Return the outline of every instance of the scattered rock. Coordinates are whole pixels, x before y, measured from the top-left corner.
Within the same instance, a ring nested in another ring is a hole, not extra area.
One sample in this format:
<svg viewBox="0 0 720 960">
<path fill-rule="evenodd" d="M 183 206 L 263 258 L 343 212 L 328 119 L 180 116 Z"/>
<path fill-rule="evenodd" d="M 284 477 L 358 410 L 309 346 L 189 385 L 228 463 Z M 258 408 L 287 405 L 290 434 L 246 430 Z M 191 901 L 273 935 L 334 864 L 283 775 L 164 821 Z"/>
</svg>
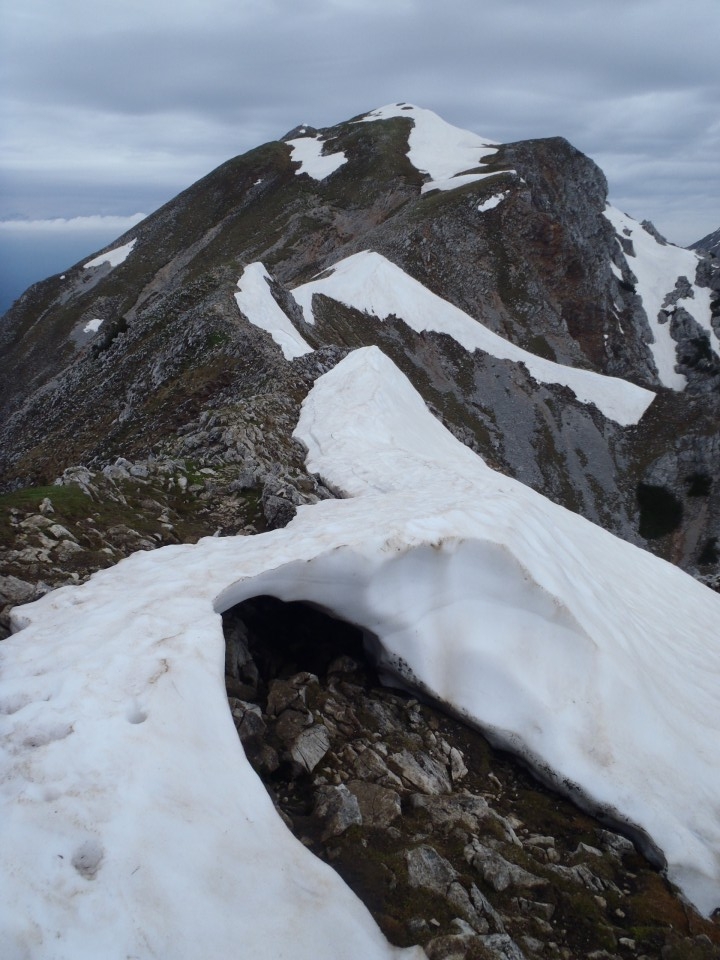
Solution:
<svg viewBox="0 0 720 960">
<path fill-rule="evenodd" d="M 549 886 L 549 882 L 546 878 L 537 876 L 506 859 L 499 853 L 475 839 L 465 848 L 464 855 L 467 861 L 495 891 L 502 892 L 510 888 L 514 890 L 530 890 Z"/>
<path fill-rule="evenodd" d="M 388 827 L 401 815 L 401 802 L 400 795 L 394 790 L 376 783 L 372 783 L 361 780 L 352 780 L 347 782 L 347 787 L 356 796 L 362 817 L 362 821 L 365 825 L 383 828 Z"/>
<path fill-rule="evenodd" d="M 330 738 L 326 727 L 321 724 L 315 724 L 298 735 L 290 746 L 290 754 L 293 760 L 303 768 L 307 773 L 311 773 L 323 758 L 330 747 Z"/>
<path fill-rule="evenodd" d="M 17 605 L 22 604 L 34 599 L 36 592 L 36 586 L 33 584 L 10 575 L 11 576 L 0 576 L 0 606 L 5 605 Z"/>
<path fill-rule="evenodd" d="M 321 786 L 317 788 L 314 813 L 321 821 L 323 825 L 321 839 L 326 840 L 332 837 L 337 837 L 351 826 L 361 824 L 362 820 L 358 800 L 343 783 L 336 786 Z"/>
</svg>

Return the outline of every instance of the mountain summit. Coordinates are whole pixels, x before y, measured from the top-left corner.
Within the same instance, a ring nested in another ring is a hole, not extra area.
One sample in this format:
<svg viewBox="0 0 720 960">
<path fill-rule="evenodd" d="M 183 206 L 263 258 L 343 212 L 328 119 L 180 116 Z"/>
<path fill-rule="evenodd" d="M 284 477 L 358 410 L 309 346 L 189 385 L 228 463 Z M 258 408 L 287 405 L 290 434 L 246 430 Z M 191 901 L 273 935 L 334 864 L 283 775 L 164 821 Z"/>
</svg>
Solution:
<svg viewBox="0 0 720 960">
<path fill-rule="evenodd" d="M 14 817 L 0 840 L 12 918 L 4 931 L 20 957 L 33 936 L 62 938 L 56 956 L 230 955 L 241 940 L 255 956 L 389 957 L 397 954 L 342 882 L 303 847 L 330 861 L 365 900 L 388 939 L 414 957 L 446 958 L 615 957 L 621 950 L 702 957 L 720 938 L 709 917 L 720 903 L 718 647 L 720 492 L 717 482 L 720 367 L 720 271 L 714 258 L 677 247 L 607 203 L 606 179 L 594 163 L 560 138 L 501 144 L 451 126 L 430 111 L 400 102 L 321 130 L 304 125 L 219 167 L 98 254 L 27 290 L 0 323 L 0 449 L 3 623 L 16 632 L 0 644 L 0 703 L 10 722 L 0 797 Z M 481 741 L 477 729 L 532 770 L 542 788 Z M 677 898 L 658 870 L 699 910 Z"/>
<path fill-rule="evenodd" d="M 377 342 L 407 370 L 417 368 L 416 385 L 450 425 L 502 470 L 631 541 L 650 546 L 686 568 L 712 574 L 720 504 L 713 486 L 700 498 L 695 494 L 714 473 L 705 438 L 713 429 L 720 366 L 717 329 L 719 273 L 712 261 L 671 245 L 607 204 L 605 177 L 593 163 L 560 138 L 502 145 L 451 126 L 429 111 L 397 103 L 322 131 L 305 126 L 223 165 L 91 259 L 33 287 L 10 309 L 2 324 L 2 481 L 8 485 L 50 482 L 70 465 L 140 455 L 196 421 L 211 400 L 224 408 L 276 390 L 295 368 L 287 361 L 330 345 L 342 349 Z"/>
</svg>

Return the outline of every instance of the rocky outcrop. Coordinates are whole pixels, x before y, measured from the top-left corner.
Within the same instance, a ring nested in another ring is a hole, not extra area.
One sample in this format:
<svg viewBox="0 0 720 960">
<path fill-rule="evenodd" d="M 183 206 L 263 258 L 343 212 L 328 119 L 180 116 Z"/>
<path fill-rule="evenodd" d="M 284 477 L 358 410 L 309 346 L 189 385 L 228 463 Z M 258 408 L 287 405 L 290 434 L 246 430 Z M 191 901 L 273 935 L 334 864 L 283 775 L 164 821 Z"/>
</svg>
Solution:
<svg viewBox="0 0 720 960">
<path fill-rule="evenodd" d="M 690 249 L 710 253 L 716 256 L 720 255 L 720 229 L 712 232 L 701 239 L 690 245 Z"/>
</svg>

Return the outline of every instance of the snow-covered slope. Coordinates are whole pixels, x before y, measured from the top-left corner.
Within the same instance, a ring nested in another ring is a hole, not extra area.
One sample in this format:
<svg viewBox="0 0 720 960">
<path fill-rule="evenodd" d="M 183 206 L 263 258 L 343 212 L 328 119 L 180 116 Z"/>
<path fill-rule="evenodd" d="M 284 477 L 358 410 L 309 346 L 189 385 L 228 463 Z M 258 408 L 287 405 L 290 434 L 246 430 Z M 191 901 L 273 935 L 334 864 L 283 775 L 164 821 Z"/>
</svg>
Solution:
<svg viewBox="0 0 720 960">
<path fill-rule="evenodd" d="M 100 266 L 107 264 L 111 267 L 115 267 L 123 263 L 133 250 L 136 243 L 136 238 L 127 243 L 97 256 L 83 265 L 85 269 Z"/>
<path fill-rule="evenodd" d="M 711 323 L 711 289 L 696 285 L 695 280 L 699 256 L 693 251 L 661 243 L 639 223 L 616 208 L 608 204 L 605 214 L 612 224 L 617 234 L 632 242 L 633 254 L 625 253 L 626 261 L 637 281 L 636 291 L 641 298 L 654 339 L 650 345 L 660 379 L 665 386 L 680 390 L 686 387 L 686 377 L 675 370 L 677 345 L 670 332 L 669 314 L 678 306 L 683 306 L 709 335 L 713 349 L 719 350 L 720 340 Z M 674 292 L 676 280 L 684 276 L 689 282 L 690 294 L 668 307 L 667 313 L 661 313 L 668 294 Z"/>
<path fill-rule="evenodd" d="M 263 265 L 259 263 L 254 263 L 247 266 L 238 282 L 238 290 L 235 294 L 235 299 L 241 311 L 251 323 L 270 333 L 276 343 L 280 346 L 284 356 L 288 361 L 312 350 L 295 328 L 290 320 L 278 305 L 273 297 L 268 283 L 270 279 Z"/>
<path fill-rule="evenodd" d="M 376 347 L 358 350 L 318 381 L 305 403 L 297 435 L 309 448 L 309 464 L 349 496 L 303 508 L 287 528 L 251 538 L 221 538 L 136 554 L 77 588 L 64 588 L 15 612 L 20 633 L 0 645 L 0 704 L 6 733 L 0 757 L 0 932 L 10 957 L 105 958 L 158 955 L 179 958 L 231 955 L 238 943 L 253 957 L 368 958 L 394 956 L 365 910 L 326 866 L 315 861 L 284 827 L 242 753 L 228 709 L 223 683 L 224 649 L 218 612 L 259 593 L 312 601 L 370 630 L 382 668 L 417 683 L 484 726 L 500 742 L 528 757 L 543 774 L 645 833 L 667 858 L 669 875 L 705 913 L 720 904 L 720 703 L 719 597 L 670 565 L 630 546 L 489 468 L 434 421 L 408 381 Z"/>
<path fill-rule="evenodd" d="M 298 175 L 305 173 L 314 179 L 319 180 L 324 179 L 341 167 L 348 160 L 342 151 L 323 155 L 324 141 L 319 136 L 306 136 L 286 141 L 291 148 L 293 161 L 301 164 L 297 171 Z"/>
<path fill-rule="evenodd" d="M 464 312 L 436 295 L 378 253 L 366 251 L 346 258 L 332 268 L 332 272 L 294 289 L 293 295 L 302 308 L 307 322 L 313 323 L 312 300 L 313 294 L 322 294 L 360 311 L 364 311 L 382 320 L 394 315 L 403 320 L 416 332 L 430 330 L 450 335 L 468 351 L 481 350 L 495 357 L 523 363 L 534 378 L 543 383 L 561 384 L 570 388 L 581 403 L 593 403 L 609 418 L 623 425 L 637 423 L 654 398 L 654 393 L 623 380 L 561 365 L 527 352 L 494 333 Z"/>
<path fill-rule="evenodd" d="M 467 172 L 475 169 L 498 152 L 495 143 L 470 132 L 449 124 L 432 111 L 404 103 L 397 103 L 382 107 L 371 112 L 361 119 L 364 123 L 397 117 L 410 118 L 414 123 L 410 134 L 408 157 L 413 166 L 420 172 L 429 176 L 430 180 L 422 186 L 422 193 L 437 189 L 448 190 L 482 179 L 493 174 L 485 172 Z"/>
</svg>

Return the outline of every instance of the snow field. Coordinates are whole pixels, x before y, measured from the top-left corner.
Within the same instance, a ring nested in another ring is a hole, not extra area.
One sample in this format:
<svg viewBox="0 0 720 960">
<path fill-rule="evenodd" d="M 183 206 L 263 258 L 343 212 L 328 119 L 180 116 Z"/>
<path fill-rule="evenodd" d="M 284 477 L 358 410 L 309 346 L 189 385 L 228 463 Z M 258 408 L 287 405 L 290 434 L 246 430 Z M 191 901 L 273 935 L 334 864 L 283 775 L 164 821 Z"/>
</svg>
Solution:
<svg viewBox="0 0 720 960">
<path fill-rule="evenodd" d="M 342 166 L 348 160 L 343 151 L 326 155 L 322 153 L 324 143 L 319 135 L 315 137 L 303 137 L 285 142 L 292 149 L 292 161 L 300 163 L 300 168 L 295 172 L 299 175 L 304 173 L 317 180 L 323 180 Z"/>
<path fill-rule="evenodd" d="M 419 172 L 429 175 L 431 180 L 422 187 L 422 193 L 437 189 L 448 190 L 494 175 L 490 173 L 464 173 L 477 167 L 498 151 L 495 142 L 449 124 L 432 111 L 408 104 L 401 103 L 384 106 L 367 114 L 360 122 L 369 122 L 397 117 L 409 118 L 414 122 L 409 137 L 408 159 Z"/>
<path fill-rule="evenodd" d="M 312 601 L 374 633 L 381 669 L 415 681 L 473 719 L 497 741 L 531 759 L 547 778 L 572 782 L 588 804 L 611 812 L 646 836 L 667 857 L 669 877 L 707 914 L 720 903 L 720 709 L 719 597 L 678 569 L 616 538 L 487 467 L 433 419 L 408 381 L 376 347 L 353 353 L 317 382 L 305 402 L 296 435 L 308 448 L 308 466 L 349 496 L 302 508 L 289 527 L 249 538 L 206 538 L 198 543 L 138 553 L 79 587 L 64 588 L 14 612 L 18 633 L 0 645 L 0 704 L 6 731 L 0 754 L 0 862 L 0 930 L 12 957 L 124 958 L 128 955 L 221 956 L 242 941 L 249 956 L 273 959 L 287 951 L 300 958 L 382 958 L 402 955 L 387 945 L 364 908 L 329 868 L 315 860 L 282 824 L 242 752 L 229 712 L 223 683 L 224 647 L 218 612 L 259 593 Z"/>
<path fill-rule="evenodd" d="M 270 333 L 273 339 L 280 347 L 286 360 L 291 360 L 313 350 L 297 331 L 290 320 L 278 305 L 272 295 L 269 285 L 270 278 L 262 263 L 253 263 L 246 267 L 237 283 L 238 291 L 235 296 L 238 307 L 251 323 Z"/>
<path fill-rule="evenodd" d="M 374 316 L 381 320 L 393 315 L 402 319 L 416 332 L 433 331 L 450 335 L 468 351 L 480 350 L 497 358 L 524 363 L 531 375 L 540 382 L 561 384 L 569 387 L 581 403 L 594 403 L 605 416 L 623 425 L 637 423 L 655 397 L 652 392 L 623 380 L 584 370 L 571 368 L 536 356 L 518 347 L 494 333 L 458 308 L 434 294 L 380 254 L 364 250 L 335 264 L 330 275 L 294 288 L 293 295 L 302 308 L 306 322 L 313 323 L 312 298 L 315 293 L 321 293 L 346 305 Z"/>
<path fill-rule="evenodd" d="M 94 318 L 89 321 L 83 328 L 83 333 L 94 333 L 98 331 L 100 327 L 104 322 L 104 319 Z"/>
<path fill-rule="evenodd" d="M 107 263 L 113 268 L 119 265 L 125 261 L 132 251 L 137 239 L 133 239 L 126 244 L 100 255 L 84 264 L 84 269 L 100 266 Z"/>
<path fill-rule="evenodd" d="M 711 345 L 715 351 L 720 351 L 720 341 L 711 323 L 710 290 L 694 283 L 699 256 L 695 252 L 677 247 L 671 244 L 662 245 L 635 220 L 608 204 L 604 213 L 619 236 L 626 237 L 632 241 L 635 256 L 625 255 L 626 262 L 637 280 L 636 290 L 641 298 L 655 341 L 649 345 L 663 385 L 681 391 L 686 387 L 686 376 L 675 371 L 677 345 L 670 334 L 670 321 L 659 323 L 658 316 L 666 295 L 674 290 L 676 277 L 686 276 L 692 287 L 693 296 L 678 301 L 678 306 L 684 307 L 710 336 Z"/>
</svg>

